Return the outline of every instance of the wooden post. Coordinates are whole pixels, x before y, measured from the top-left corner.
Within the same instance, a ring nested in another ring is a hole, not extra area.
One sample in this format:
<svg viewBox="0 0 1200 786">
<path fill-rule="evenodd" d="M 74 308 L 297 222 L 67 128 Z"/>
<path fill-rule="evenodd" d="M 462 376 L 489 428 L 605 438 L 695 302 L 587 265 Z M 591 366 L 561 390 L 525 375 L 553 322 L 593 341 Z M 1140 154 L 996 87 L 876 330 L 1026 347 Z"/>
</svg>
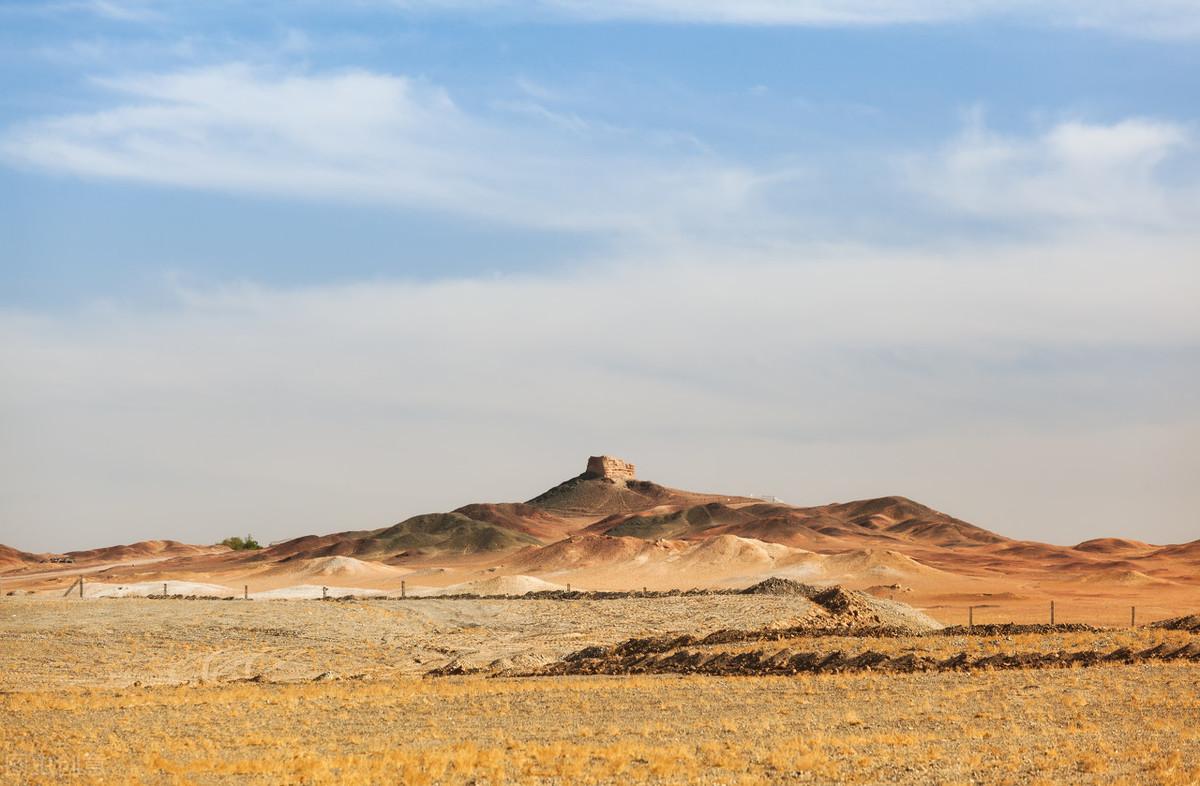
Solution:
<svg viewBox="0 0 1200 786">
<path fill-rule="evenodd" d="M 644 595 L 648 595 L 648 591 L 647 587 L 644 586 L 643 589 L 643 593 Z"/>
<path fill-rule="evenodd" d="M 1130 624 L 1131 628 L 1136 627 L 1136 607 L 1131 605 L 1131 609 Z"/>
<path fill-rule="evenodd" d="M 79 597 L 82 598 L 84 597 L 84 580 L 83 576 L 80 576 L 79 585 Z"/>
<path fill-rule="evenodd" d="M 403 600 L 406 596 L 406 583 L 403 579 L 401 585 L 401 597 Z"/>
<path fill-rule="evenodd" d="M 248 585 L 244 585 L 244 600 L 248 600 Z"/>
<path fill-rule="evenodd" d="M 973 606 L 969 606 L 968 613 L 969 611 L 968 622 L 968 628 L 973 630 Z"/>
<path fill-rule="evenodd" d="M 568 593 L 571 592 L 571 586 L 569 582 L 566 586 L 566 590 Z"/>
<path fill-rule="evenodd" d="M 1050 602 L 1050 624 L 1053 626 L 1055 623 L 1055 603 L 1052 599 Z"/>
<path fill-rule="evenodd" d="M 163 597 L 166 598 L 167 596 L 167 583 L 163 582 Z"/>
</svg>

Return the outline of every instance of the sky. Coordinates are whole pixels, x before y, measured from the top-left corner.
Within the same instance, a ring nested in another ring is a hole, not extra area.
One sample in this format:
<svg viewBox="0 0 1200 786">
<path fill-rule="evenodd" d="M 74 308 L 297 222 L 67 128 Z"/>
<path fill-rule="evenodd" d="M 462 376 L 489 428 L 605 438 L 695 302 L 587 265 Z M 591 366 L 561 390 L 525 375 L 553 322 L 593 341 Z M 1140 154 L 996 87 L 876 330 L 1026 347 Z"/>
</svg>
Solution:
<svg viewBox="0 0 1200 786">
<path fill-rule="evenodd" d="M 161 537 L 205 544 L 248 531 L 261 540 L 375 527 L 473 501 L 524 500 L 582 470 L 587 456 L 606 452 L 637 463 L 641 477 L 692 490 L 773 495 L 802 506 L 898 493 L 1008 536 L 1065 544 L 1110 535 L 1163 543 L 1200 539 L 1200 7 L 1190 0 L 981 0 L 615 0 L 391 0 L 188 3 L 177 0 L 0 0 L 0 542 L 30 551 L 67 550 Z"/>
</svg>

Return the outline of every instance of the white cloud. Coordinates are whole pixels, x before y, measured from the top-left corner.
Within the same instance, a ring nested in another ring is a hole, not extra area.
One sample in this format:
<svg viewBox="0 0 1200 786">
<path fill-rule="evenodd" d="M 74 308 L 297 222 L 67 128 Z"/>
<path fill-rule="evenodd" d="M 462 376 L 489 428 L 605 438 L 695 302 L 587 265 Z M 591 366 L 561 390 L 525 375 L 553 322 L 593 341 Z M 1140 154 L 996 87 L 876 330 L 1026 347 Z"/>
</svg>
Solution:
<svg viewBox="0 0 1200 786">
<path fill-rule="evenodd" d="M 422 80 L 358 70 L 314 75 L 276 74 L 236 63 L 176 73 L 97 80 L 123 99 L 110 109 L 35 121 L 9 131 L 0 146 L 10 161 L 81 175 L 200 188 L 267 193 L 291 197 L 357 200 L 446 210 L 533 226 L 612 229 L 667 228 L 743 208 L 756 181 L 754 172 L 691 153 L 654 148 L 653 154 L 581 134 L 591 128 L 579 117 L 553 113 L 529 102 L 521 103 L 523 126 L 506 110 L 506 122 L 465 111 L 441 88 Z"/>
<path fill-rule="evenodd" d="M 0 135 L 0 153 L 12 163 L 89 177 L 306 199 L 357 201 L 440 211 L 532 227 L 604 231 L 656 243 L 680 237 L 771 243 L 836 231 L 848 215 L 859 225 L 910 217 L 913 191 L 930 196 L 943 219 L 964 213 L 1021 226 L 1098 221 L 1158 229 L 1186 227 L 1198 219 L 1194 138 L 1189 128 L 1153 118 L 1130 118 L 1111 124 L 1065 121 L 1028 137 L 992 132 L 974 115 L 961 135 L 938 149 L 895 156 L 856 157 L 852 176 L 828 158 L 811 160 L 802 155 L 753 163 L 724 156 L 686 130 L 619 128 L 555 106 L 554 95 L 530 83 L 518 83 L 516 98 L 495 97 L 481 110 L 464 109 L 446 90 L 425 80 L 360 70 L 319 73 L 280 73 L 237 63 L 178 72 L 97 79 L 115 97 L 107 110 L 31 120 Z"/>
<path fill-rule="evenodd" d="M 1195 142 L 1188 128 L 1172 122 L 1133 118 L 1109 124 L 1064 121 L 1026 138 L 990 131 L 975 114 L 959 137 L 933 153 L 909 156 L 904 165 L 905 176 L 913 187 L 936 198 L 949 208 L 988 217 L 1028 220 L 1114 223 L 1160 229 L 1190 225 L 1200 219 L 1200 188 L 1194 179 L 1168 177 L 1164 164 L 1194 155 Z"/>
<path fill-rule="evenodd" d="M 737 491 L 766 488 L 796 502 L 904 492 L 1011 534 L 1065 540 L 1115 532 L 1154 539 L 1181 539 L 1197 502 L 1195 485 L 1177 481 L 1195 470 L 1198 325 L 1193 305 L 1200 283 L 1192 241 L 1109 240 L 1010 250 L 972 248 L 940 255 L 871 250 L 835 253 L 801 249 L 761 257 L 691 249 L 672 259 L 634 260 L 554 277 L 356 285 L 280 291 L 254 286 L 181 294 L 173 308 L 142 311 L 118 306 L 56 315 L 0 313 L 0 410 L 7 416 L 0 455 L 6 539 L 41 548 L 170 535 L 198 541 L 248 529 L 263 537 L 383 525 L 400 516 L 475 500 L 531 497 L 597 450 L 626 454 L 659 481 Z M 71 538 L 50 535 L 69 524 Z M 1012 495 L 1026 503 L 1016 516 Z"/>
</svg>

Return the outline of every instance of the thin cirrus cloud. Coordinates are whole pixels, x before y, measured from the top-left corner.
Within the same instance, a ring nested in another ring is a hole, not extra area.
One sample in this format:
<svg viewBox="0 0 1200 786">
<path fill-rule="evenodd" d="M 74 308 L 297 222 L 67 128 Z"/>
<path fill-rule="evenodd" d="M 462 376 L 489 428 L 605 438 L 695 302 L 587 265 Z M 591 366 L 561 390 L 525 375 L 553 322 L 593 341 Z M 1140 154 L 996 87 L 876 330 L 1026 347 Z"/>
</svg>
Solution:
<svg viewBox="0 0 1200 786">
<path fill-rule="evenodd" d="M 1163 37 L 1189 37 L 1200 35 L 1200 8 L 1188 0 L 1147 0 L 1135 3 L 1118 0 L 902 0 L 748 0 L 740 3 L 727 0 L 615 0 L 609 3 L 590 0 L 539 0 L 530 4 L 500 0 L 393 0 L 393 5 L 406 9 L 447 12 L 480 11 L 528 16 L 540 14 L 595 21 L 626 20 L 671 23 L 814 26 L 819 27 L 952 23 L 978 19 L 1005 20 L 1041 26 L 1095 28 L 1118 34 Z"/>
<path fill-rule="evenodd" d="M 530 122 L 528 109 L 490 118 L 461 109 L 444 89 L 419 79 L 360 70 L 319 74 L 277 74 L 236 63 L 179 72 L 97 80 L 118 99 L 112 107 L 94 112 L 35 120 L 9 130 L 0 143 L 0 150 L 13 163 L 81 175 L 185 187 L 379 203 L 444 210 L 530 226 L 608 230 L 672 225 L 694 215 L 736 210 L 754 187 L 755 173 L 694 152 L 610 146 L 598 135 L 583 139 L 578 119 L 568 134 L 547 112 Z"/>
<path fill-rule="evenodd" d="M 489 14 L 526 19 L 564 19 L 584 22 L 627 21 L 659 23 L 832 27 L 940 24 L 987 20 L 1055 28 L 1070 27 L 1097 29 L 1110 34 L 1179 39 L 1200 36 L 1200 10 L 1192 0 L 1043 0 L 763 0 L 500 0 L 367 0 L 366 4 L 405 12 L 476 15 Z M 0 13 L 89 13 L 106 20 L 147 25 L 194 9 L 178 0 L 77 0 L 1 8 Z M 294 3 L 278 2 L 281 11 L 293 10 Z M 234 3 L 205 3 L 209 10 Z M 304 4 L 310 8 L 321 8 L 320 0 Z"/>
<path fill-rule="evenodd" d="M 821 197 L 821 183 L 841 176 L 798 153 L 780 164 L 739 160 L 696 143 L 692 136 L 622 129 L 553 111 L 553 97 L 493 101 L 486 110 L 466 110 L 444 88 L 424 80 L 364 70 L 286 74 L 237 63 L 183 71 L 97 80 L 110 96 L 110 105 L 97 111 L 29 120 L 0 135 L 0 153 L 13 164 L 81 176 L 189 188 L 323 200 L 339 200 L 425 209 L 531 227 L 604 231 L 659 238 L 683 235 L 795 239 L 821 211 L 831 213 L 836 235 L 837 212 L 862 209 Z M 879 155 L 858 187 L 860 195 L 891 194 L 888 211 L 911 210 L 907 196 L 922 196 L 936 215 L 983 217 L 1017 226 L 1104 221 L 1107 225 L 1178 230 L 1197 219 L 1197 183 L 1186 176 L 1165 177 L 1170 164 L 1194 161 L 1194 137 L 1187 126 L 1147 117 L 1095 124 L 1069 118 L 1024 136 L 992 132 L 975 112 L 959 135 L 929 150 Z"/>
</svg>

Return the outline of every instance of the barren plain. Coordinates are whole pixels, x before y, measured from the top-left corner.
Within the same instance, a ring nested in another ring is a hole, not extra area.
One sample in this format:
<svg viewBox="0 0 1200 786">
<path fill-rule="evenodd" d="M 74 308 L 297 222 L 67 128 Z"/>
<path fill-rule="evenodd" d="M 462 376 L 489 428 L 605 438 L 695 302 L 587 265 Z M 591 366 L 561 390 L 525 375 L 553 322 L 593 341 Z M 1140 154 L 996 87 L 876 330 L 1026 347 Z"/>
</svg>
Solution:
<svg viewBox="0 0 1200 786">
<path fill-rule="evenodd" d="M 448 512 L 418 515 L 383 529 L 303 536 L 248 552 L 162 540 L 43 556 L 0 547 L 0 783 L 602 784 L 881 783 L 1200 783 L 1200 616 L 1200 548 L 1200 541 L 1165 546 L 1112 538 L 1065 546 L 1012 540 L 898 496 L 800 509 L 777 501 L 679 491 L 636 479 L 632 465 L 592 458 L 585 472 L 524 503 L 475 503 Z"/>
<path fill-rule="evenodd" d="M 765 646 L 828 652 L 987 656 L 1005 652 L 1199 650 L 1195 632 L 1144 627 L 1123 630 L 945 631 L 922 624 L 886 635 L 821 635 L 831 617 L 800 596 L 705 596 L 606 600 L 210 601 L 126 599 L 5 599 L 0 607 L 0 782 L 7 783 L 705 783 L 1196 783 L 1200 776 L 1200 667 L 1189 659 L 1052 668 L 984 668 L 906 673 L 848 670 L 780 676 L 525 676 L 587 647 L 612 647 L 631 637 L 687 634 L 721 639 L 720 631 L 775 631 L 784 637 Z M 697 647 L 735 654 L 763 644 L 740 641 Z M 422 676 L 452 664 L 482 671 L 465 676 Z"/>
</svg>

